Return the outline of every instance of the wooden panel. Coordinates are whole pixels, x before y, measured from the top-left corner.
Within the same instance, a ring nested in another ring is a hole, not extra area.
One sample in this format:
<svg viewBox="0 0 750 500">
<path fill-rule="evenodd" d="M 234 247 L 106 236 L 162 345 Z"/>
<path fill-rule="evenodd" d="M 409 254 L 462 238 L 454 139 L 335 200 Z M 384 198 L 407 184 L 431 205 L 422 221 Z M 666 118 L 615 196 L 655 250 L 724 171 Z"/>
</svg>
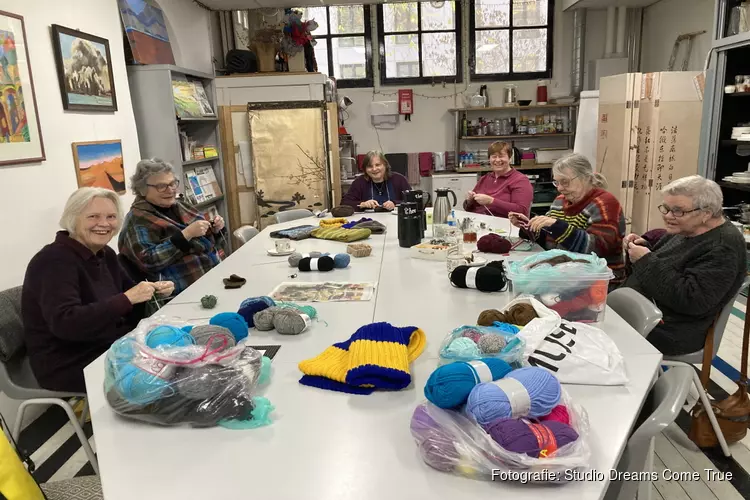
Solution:
<svg viewBox="0 0 750 500">
<path fill-rule="evenodd" d="M 219 107 L 221 145 L 223 160 L 225 187 L 225 194 L 230 228 L 237 229 L 242 225 L 241 221 L 235 160 L 235 147 L 233 137 L 231 117 L 231 110 L 224 106 Z M 242 244 L 239 240 L 233 239 L 233 248 L 239 248 Z"/>
<path fill-rule="evenodd" d="M 597 150 L 597 161 L 596 170 L 604 175 L 608 182 L 609 190 L 625 208 L 627 196 L 627 168 L 629 156 L 628 147 L 631 111 L 626 105 L 628 94 L 628 75 L 618 75 L 601 79 L 598 127 Z"/>
<path fill-rule="evenodd" d="M 338 123 L 338 108 L 337 103 L 327 103 L 328 124 L 329 144 L 329 159 L 332 195 L 332 207 L 337 206 L 342 198 L 341 183 L 340 152 L 339 146 Z"/>
<path fill-rule="evenodd" d="M 638 131 L 640 108 L 639 104 L 641 92 L 641 73 L 630 73 L 628 76 L 628 99 L 631 103 L 631 113 L 628 125 L 629 132 L 626 137 L 627 143 L 627 171 L 625 179 L 627 184 L 625 202 L 623 209 L 625 213 L 626 223 L 626 235 L 631 232 L 633 204 L 635 167 L 637 155 L 638 135 Z"/>
<path fill-rule="evenodd" d="M 638 133 L 638 146 L 634 179 L 632 221 L 631 231 L 637 234 L 643 234 L 648 230 L 649 212 L 651 205 L 651 190 L 654 153 L 657 140 L 657 126 L 656 128 L 658 109 L 654 107 L 657 99 L 657 89 L 659 81 L 659 73 L 643 74 L 642 79 Z"/>
</svg>

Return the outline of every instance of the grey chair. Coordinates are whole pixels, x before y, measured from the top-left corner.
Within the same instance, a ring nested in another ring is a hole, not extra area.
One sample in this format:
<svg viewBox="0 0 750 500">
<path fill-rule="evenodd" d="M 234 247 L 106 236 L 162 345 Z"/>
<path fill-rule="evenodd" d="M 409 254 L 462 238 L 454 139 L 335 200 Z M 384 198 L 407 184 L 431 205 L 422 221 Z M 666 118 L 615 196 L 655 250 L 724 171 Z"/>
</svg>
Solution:
<svg viewBox="0 0 750 500">
<path fill-rule="evenodd" d="M 632 327 L 645 338 L 659 323 L 662 319 L 662 312 L 657 308 L 655 304 L 633 289 L 629 288 L 619 288 L 610 293 L 607 298 L 607 304 Z"/>
<path fill-rule="evenodd" d="M 259 234 L 259 230 L 254 227 L 249 225 L 246 225 L 239 228 L 233 232 L 234 237 L 241 242 L 242 246 L 255 236 Z"/>
<path fill-rule="evenodd" d="M 17 441 L 20 434 L 25 410 L 29 405 L 56 405 L 61 407 L 68 417 L 95 472 L 99 473 L 98 463 L 94 453 L 82 428 L 88 413 L 88 399 L 79 422 L 68 400 L 75 398 L 86 399 L 86 393 L 63 392 L 46 390 L 40 387 L 31 369 L 23 339 L 24 331 L 21 314 L 21 286 L 0 292 L 0 391 L 4 392 L 10 399 L 21 401 L 11 433 L 12 438 Z"/>
<path fill-rule="evenodd" d="M 692 379 L 692 375 L 695 371 L 692 367 L 680 366 L 671 369 L 657 380 L 651 391 L 652 411 L 630 436 L 617 467 L 617 472 L 629 472 L 633 473 L 650 472 L 653 466 L 653 453 L 652 444 L 654 437 L 667 428 L 678 416 L 686 399 Z M 633 500 L 641 484 L 637 481 L 612 481 L 609 486 L 604 498 L 606 500 Z M 644 408 L 642 415 L 651 409 Z"/>
<path fill-rule="evenodd" d="M 277 213 L 275 215 L 277 223 L 281 223 L 304 218 L 311 217 L 314 215 L 310 210 L 304 209 L 295 209 Z"/>
</svg>

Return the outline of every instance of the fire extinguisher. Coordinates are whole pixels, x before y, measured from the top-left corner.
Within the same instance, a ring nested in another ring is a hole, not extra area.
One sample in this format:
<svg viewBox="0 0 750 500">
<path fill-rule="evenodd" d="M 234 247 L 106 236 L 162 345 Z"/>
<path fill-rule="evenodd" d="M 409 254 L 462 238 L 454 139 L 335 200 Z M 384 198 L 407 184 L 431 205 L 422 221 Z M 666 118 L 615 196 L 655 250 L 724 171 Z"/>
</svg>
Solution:
<svg viewBox="0 0 750 500">
<path fill-rule="evenodd" d="M 413 114 L 413 93 L 412 89 L 398 89 L 398 95 L 399 113 L 405 116 L 405 121 L 410 121 L 411 114 Z"/>
</svg>

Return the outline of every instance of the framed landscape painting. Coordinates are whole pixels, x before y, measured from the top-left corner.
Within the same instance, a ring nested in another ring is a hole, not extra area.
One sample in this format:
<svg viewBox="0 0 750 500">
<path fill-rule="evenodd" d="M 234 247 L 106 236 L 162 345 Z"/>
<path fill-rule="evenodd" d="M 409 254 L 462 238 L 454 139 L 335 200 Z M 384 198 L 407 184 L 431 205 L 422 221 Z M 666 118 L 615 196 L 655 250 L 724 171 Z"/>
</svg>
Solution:
<svg viewBox="0 0 750 500">
<path fill-rule="evenodd" d="M 111 61 L 109 43 L 106 39 L 57 25 L 52 25 L 52 35 L 59 82 L 64 109 L 84 111 L 117 111 L 117 105 Z"/>
<path fill-rule="evenodd" d="M 79 187 L 100 187 L 112 190 L 123 195 L 126 191 L 123 158 L 121 141 L 117 140 L 107 141 L 81 142 L 72 144 L 75 167 Z"/>
<path fill-rule="evenodd" d="M 36 101 L 23 17 L 0 10 L 0 165 L 7 165 L 45 161 L 45 155 Z"/>
</svg>

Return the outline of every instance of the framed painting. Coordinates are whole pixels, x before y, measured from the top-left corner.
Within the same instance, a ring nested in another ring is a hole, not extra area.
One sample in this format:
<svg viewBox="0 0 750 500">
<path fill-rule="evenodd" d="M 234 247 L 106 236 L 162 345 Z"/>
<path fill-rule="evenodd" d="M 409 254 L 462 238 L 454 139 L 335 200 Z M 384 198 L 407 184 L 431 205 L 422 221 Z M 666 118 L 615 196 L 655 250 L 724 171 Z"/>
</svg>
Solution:
<svg viewBox="0 0 750 500">
<path fill-rule="evenodd" d="M 0 10 L 0 165 L 9 165 L 43 161 L 46 160 L 38 113 L 23 17 Z"/>
<path fill-rule="evenodd" d="M 176 64 L 169 39 L 164 13 L 155 0 L 118 0 L 119 9 L 128 44 L 126 46 L 126 56 L 135 64 Z"/>
<path fill-rule="evenodd" d="M 67 110 L 90 111 L 117 111 L 117 105 L 109 44 L 109 40 L 57 25 L 52 25 L 51 29 L 59 83 L 63 102 L 63 108 Z"/>
<path fill-rule="evenodd" d="M 75 169 L 79 187 L 100 187 L 112 190 L 122 195 L 126 192 L 123 157 L 121 141 L 117 140 L 110 141 L 78 142 L 72 144 Z"/>
</svg>

